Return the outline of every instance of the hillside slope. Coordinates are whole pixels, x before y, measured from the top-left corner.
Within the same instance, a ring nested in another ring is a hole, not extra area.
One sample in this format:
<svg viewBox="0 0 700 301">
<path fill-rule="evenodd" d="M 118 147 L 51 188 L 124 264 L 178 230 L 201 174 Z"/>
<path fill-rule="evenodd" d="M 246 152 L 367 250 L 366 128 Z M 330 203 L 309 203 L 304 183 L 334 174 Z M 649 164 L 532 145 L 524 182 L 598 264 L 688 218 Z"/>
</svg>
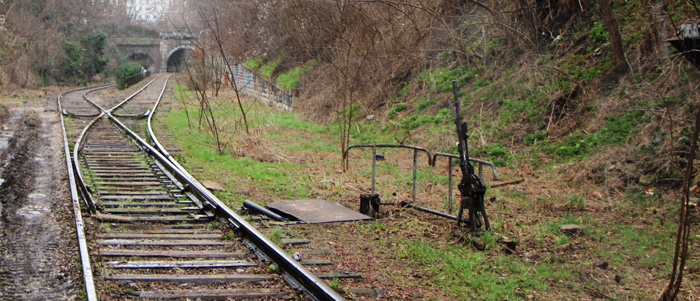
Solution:
<svg viewBox="0 0 700 301">
<path fill-rule="evenodd" d="M 692 5 L 679 1 L 664 5 L 646 1 L 616 1 L 612 7 L 623 47 L 624 65 L 616 65 L 611 34 L 596 0 L 561 0 L 557 1 L 439 1 L 429 4 L 418 1 L 393 1 L 329 5 L 295 0 L 275 7 L 247 4 L 247 12 L 229 26 L 260 29 L 255 31 L 240 30 L 233 33 L 231 51 L 267 76 L 286 82 L 291 75 L 297 77 L 292 86 L 298 96 L 295 109 L 319 120 L 344 120 L 351 135 L 353 122 L 363 122 L 366 115 L 377 115 L 383 130 L 395 133 L 395 142 L 422 145 L 446 151 L 454 140 L 446 100 L 451 98 L 451 81 L 457 80 L 464 112 L 469 116 L 472 143 L 477 155 L 510 167 L 525 166 L 536 168 L 558 162 L 573 162 L 576 167 L 565 177 L 624 190 L 638 186 L 679 187 L 679 169 L 685 163 L 675 155 L 687 149 L 693 99 L 697 99 L 697 71 L 663 40 L 675 35 L 680 24 L 698 18 Z M 243 4 L 230 4 L 230 9 L 240 9 Z M 436 136 L 432 127 L 445 128 Z M 369 142 L 350 137 L 351 142 Z"/>
</svg>

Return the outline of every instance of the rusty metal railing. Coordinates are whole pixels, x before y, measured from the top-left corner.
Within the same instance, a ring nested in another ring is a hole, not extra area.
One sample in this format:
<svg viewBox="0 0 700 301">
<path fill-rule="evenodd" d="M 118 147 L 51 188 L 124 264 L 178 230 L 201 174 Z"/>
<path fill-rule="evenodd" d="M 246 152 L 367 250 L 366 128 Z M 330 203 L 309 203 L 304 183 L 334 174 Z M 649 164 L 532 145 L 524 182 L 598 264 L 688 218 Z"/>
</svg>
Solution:
<svg viewBox="0 0 700 301">
<path fill-rule="evenodd" d="M 372 148 L 372 188 L 371 193 L 374 194 L 376 186 L 376 161 L 377 157 L 376 150 L 378 148 L 402 148 L 413 149 L 414 153 L 413 158 L 413 174 L 412 195 L 412 199 L 415 203 L 416 197 L 417 167 L 417 162 L 418 152 L 425 152 L 428 157 L 428 166 L 433 166 L 432 161 L 431 152 L 424 148 L 413 146 L 406 145 L 386 144 L 359 144 L 355 145 L 352 145 L 346 148 L 346 149 L 343 153 L 343 160 L 346 160 L 350 149 L 355 148 Z"/>
<path fill-rule="evenodd" d="M 419 152 L 425 152 L 428 157 L 428 165 L 435 168 L 438 157 L 444 157 L 448 158 L 448 164 L 449 168 L 448 177 L 448 212 L 452 214 L 453 200 L 453 184 L 452 159 L 459 159 L 458 155 L 437 152 L 433 154 L 427 149 L 415 146 L 391 144 L 359 144 L 353 145 L 346 148 L 343 153 L 343 160 L 347 160 L 350 149 L 357 148 L 372 148 L 372 184 L 371 193 L 375 195 L 376 189 L 376 174 L 377 148 L 405 148 L 414 150 L 413 161 L 413 167 L 412 200 L 414 203 L 416 200 L 417 174 L 417 158 Z M 473 162 L 478 164 L 478 174 L 483 180 L 484 166 L 491 167 L 493 180 L 498 181 L 498 175 L 495 164 L 491 162 L 483 160 L 470 158 L 469 161 Z"/>
</svg>

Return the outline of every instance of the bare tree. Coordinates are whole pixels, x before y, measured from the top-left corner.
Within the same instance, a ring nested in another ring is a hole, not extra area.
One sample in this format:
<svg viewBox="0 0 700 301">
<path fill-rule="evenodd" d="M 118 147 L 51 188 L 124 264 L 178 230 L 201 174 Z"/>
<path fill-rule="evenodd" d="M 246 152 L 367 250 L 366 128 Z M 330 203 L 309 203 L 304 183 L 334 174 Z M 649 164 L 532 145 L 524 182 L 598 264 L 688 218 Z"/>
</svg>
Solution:
<svg viewBox="0 0 700 301">
<path fill-rule="evenodd" d="M 612 50 L 613 71 L 617 73 L 623 73 L 627 71 L 629 67 L 625 58 L 623 46 L 617 23 L 610 0 L 600 0 L 599 4 L 602 18 L 606 25 L 609 34 Z"/>
<path fill-rule="evenodd" d="M 211 65 L 208 64 L 209 60 L 207 59 L 208 53 L 204 50 L 205 46 L 200 43 L 197 48 L 191 56 L 184 61 L 185 69 L 189 80 L 189 84 L 194 91 L 199 107 L 199 114 L 198 129 L 201 130 L 203 125 L 208 132 L 212 135 L 215 140 L 218 153 L 223 154 L 225 149 L 225 143 L 221 136 L 221 129 L 216 118 L 214 105 L 207 91 L 213 80 L 211 70 Z"/>
<path fill-rule="evenodd" d="M 200 8 L 199 13 L 200 18 L 208 29 L 211 37 L 212 38 L 221 60 L 224 62 L 225 66 L 228 70 L 228 74 L 233 74 L 233 70 L 230 62 L 230 58 L 224 49 L 221 33 L 222 29 L 220 28 L 218 15 L 214 12 L 208 17 Z M 237 100 L 237 103 L 241 112 L 245 129 L 247 134 L 250 134 L 246 113 L 241 100 L 239 90 L 234 76 L 228 81 L 233 89 Z"/>
</svg>

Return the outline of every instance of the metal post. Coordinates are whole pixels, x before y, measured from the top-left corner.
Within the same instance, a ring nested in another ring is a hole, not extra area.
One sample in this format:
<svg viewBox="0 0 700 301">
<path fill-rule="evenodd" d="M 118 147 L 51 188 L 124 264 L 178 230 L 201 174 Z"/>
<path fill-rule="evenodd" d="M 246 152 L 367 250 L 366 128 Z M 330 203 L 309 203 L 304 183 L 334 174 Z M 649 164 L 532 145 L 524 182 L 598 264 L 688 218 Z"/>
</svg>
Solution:
<svg viewBox="0 0 700 301">
<path fill-rule="evenodd" d="M 453 207 L 453 191 L 452 170 L 453 167 L 452 162 L 452 158 L 448 156 L 448 164 L 449 168 L 448 177 L 448 213 L 452 213 Z"/>
<path fill-rule="evenodd" d="M 371 189 L 372 194 L 375 194 L 375 188 L 376 170 L 376 148 L 374 145 L 372 148 L 372 191 Z"/>
<path fill-rule="evenodd" d="M 417 171 L 417 162 L 418 150 L 415 150 L 414 148 L 413 163 L 413 180 L 412 195 L 412 199 L 415 204 L 416 198 L 416 191 Z"/>
</svg>

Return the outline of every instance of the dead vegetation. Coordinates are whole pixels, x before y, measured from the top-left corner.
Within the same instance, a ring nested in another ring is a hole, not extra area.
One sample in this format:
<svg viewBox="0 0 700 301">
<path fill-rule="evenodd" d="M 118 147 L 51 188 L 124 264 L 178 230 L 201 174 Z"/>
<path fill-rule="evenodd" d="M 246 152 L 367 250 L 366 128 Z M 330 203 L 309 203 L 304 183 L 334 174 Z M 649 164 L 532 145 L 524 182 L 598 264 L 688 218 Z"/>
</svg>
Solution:
<svg viewBox="0 0 700 301">
<path fill-rule="evenodd" d="M 439 127 L 446 124 L 439 116 L 449 97 L 449 84 L 454 78 L 459 82 L 463 109 L 468 114 L 477 155 L 493 160 L 520 175 L 551 173 L 563 180 L 564 185 L 586 187 L 588 192 L 577 192 L 595 199 L 595 210 L 608 210 L 622 206 L 621 212 L 632 210 L 624 205 L 651 188 L 665 193 L 656 206 L 668 206 L 683 183 L 681 171 L 688 166 L 693 117 L 696 109 L 698 73 L 664 40 L 675 36 L 680 25 L 697 19 L 696 6 L 692 1 L 629 1 L 619 2 L 586 0 L 454 1 L 403 0 L 399 1 L 284 1 L 246 1 L 215 5 L 227 8 L 221 12 L 231 30 L 224 39 L 228 50 L 239 62 L 254 58 L 261 61 L 271 80 L 311 61 L 318 63 L 301 76 L 295 91 L 295 109 L 318 121 L 340 124 L 338 150 L 359 139 L 353 133 L 368 115 L 379 116 L 382 131 L 394 131 L 394 142 L 424 146 L 442 151 L 448 150 L 454 134 Z M 538 201 L 537 214 L 556 216 L 591 208 L 556 196 L 566 193 L 550 191 L 539 195 L 565 202 L 562 207 Z M 592 296 L 605 297 L 604 292 L 591 291 Z M 557 181 L 544 176 L 541 181 Z"/>
</svg>

